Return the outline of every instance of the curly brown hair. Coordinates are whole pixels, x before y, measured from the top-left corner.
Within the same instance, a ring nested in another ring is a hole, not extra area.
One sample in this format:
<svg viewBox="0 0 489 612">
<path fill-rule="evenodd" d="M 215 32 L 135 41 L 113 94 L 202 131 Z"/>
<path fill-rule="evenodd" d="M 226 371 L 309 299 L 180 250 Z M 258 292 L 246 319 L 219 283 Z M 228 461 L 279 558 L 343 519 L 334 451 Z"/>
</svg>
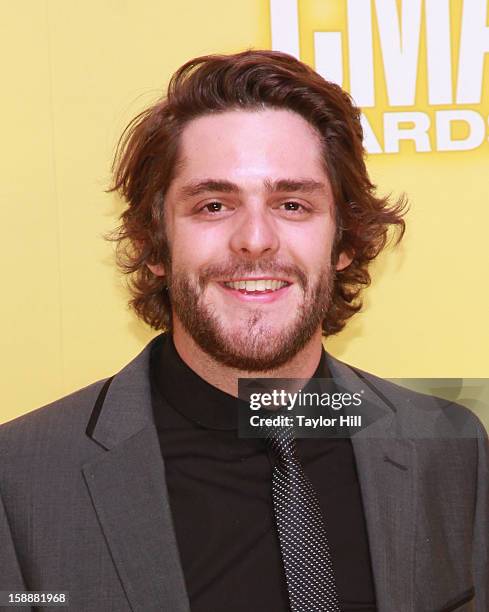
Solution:
<svg viewBox="0 0 489 612">
<path fill-rule="evenodd" d="M 347 320 L 361 308 L 360 291 L 370 284 L 369 265 L 385 247 L 389 228 L 393 226 L 398 230 L 397 242 L 401 241 L 405 228 L 404 217 L 406 206 L 404 195 L 392 204 L 387 197 L 377 197 L 365 165 L 360 112 L 347 93 L 335 84 L 324 79 L 311 68 L 290 55 L 266 50 L 249 50 L 231 55 L 207 55 L 190 60 L 177 70 L 170 80 L 167 95 L 132 120 L 124 131 L 118 144 L 113 165 L 114 183 L 109 191 L 117 191 L 129 205 L 121 216 L 121 224 L 108 238 L 117 242 L 117 264 L 123 272 L 131 275 L 129 285 L 132 297 L 129 303 L 139 317 L 155 329 L 172 329 L 170 298 L 167 291 L 165 278 L 152 273 L 146 264 L 169 263 L 170 257 L 163 217 L 164 198 L 178 167 L 180 137 L 184 128 L 192 119 L 206 114 L 234 110 L 254 110 L 273 108 L 293 110 L 307 120 L 318 131 L 322 144 L 324 165 L 332 186 L 335 205 L 336 233 L 333 251 L 333 264 L 342 251 L 354 258 L 346 268 L 335 273 L 331 306 L 322 323 L 323 336 L 335 334 L 343 328 Z"/>
</svg>

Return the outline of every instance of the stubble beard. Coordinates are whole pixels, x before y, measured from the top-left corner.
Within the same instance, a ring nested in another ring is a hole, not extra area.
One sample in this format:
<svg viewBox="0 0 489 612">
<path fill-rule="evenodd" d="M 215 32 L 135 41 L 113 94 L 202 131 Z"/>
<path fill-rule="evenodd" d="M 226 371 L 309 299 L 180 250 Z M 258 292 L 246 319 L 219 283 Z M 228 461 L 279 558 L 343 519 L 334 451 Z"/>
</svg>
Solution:
<svg viewBox="0 0 489 612">
<path fill-rule="evenodd" d="M 240 263 L 230 266 L 210 266 L 202 270 L 197 282 L 193 281 L 185 271 L 172 271 L 167 279 L 169 293 L 174 314 L 180 321 L 183 327 L 200 348 L 221 364 L 241 371 L 262 372 L 276 369 L 291 360 L 309 342 L 320 326 L 331 304 L 333 281 L 333 270 L 330 263 L 321 270 L 315 285 L 311 286 L 310 280 L 300 268 L 294 265 L 279 265 L 270 261 L 266 266 L 261 262 L 260 264 Z M 303 299 L 291 321 L 283 330 L 273 330 L 262 320 L 264 313 L 258 307 L 249 314 L 244 327 L 242 323 L 239 330 L 227 331 L 220 320 L 218 312 L 211 306 L 204 303 L 203 297 L 205 289 L 211 279 L 220 278 L 237 278 L 245 276 L 259 275 L 257 273 L 280 277 L 284 275 L 295 279 L 303 294 Z"/>
</svg>

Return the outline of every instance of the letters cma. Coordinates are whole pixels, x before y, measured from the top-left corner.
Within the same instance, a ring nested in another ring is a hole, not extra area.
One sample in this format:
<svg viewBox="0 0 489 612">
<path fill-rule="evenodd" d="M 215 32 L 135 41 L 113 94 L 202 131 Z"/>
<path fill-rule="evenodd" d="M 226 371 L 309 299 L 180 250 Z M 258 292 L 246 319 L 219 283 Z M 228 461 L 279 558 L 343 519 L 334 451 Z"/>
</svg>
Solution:
<svg viewBox="0 0 489 612">
<path fill-rule="evenodd" d="M 389 107 L 414 106 L 416 98 L 423 11 L 426 48 L 426 64 L 428 105 L 481 104 L 483 86 L 484 60 L 489 50 L 488 6 L 485 0 L 464 0 L 461 14 L 460 31 L 455 32 L 450 23 L 453 16 L 450 0 L 403 0 L 400 15 L 395 0 L 346 0 L 347 18 L 346 31 L 347 35 L 349 90 L 357 105 L 364 109 L 374 107 L 379 83 L 378 70 L 383 72 Z M 484 142 L 486 130 L 486 120 L 476 109 L 436 110 L 430 114 L 422 112 L 385 113 L 383 120 L 384 138 L 384 149 L 380 144 L 366 116 L 362 117 L 368 153 L 399 152 L 399 140 L 414 140 L 416 151 L 468 150 L 476 148 Z M 271 0 L 272 47 L 299 57 L 299 25 L 297 0 Z M 314 32 L 315 69 L 324 77 L 343 86 L 343 34 L 339 32 Z M 375 66 L 373 22 L 375 13 L 382 66 Z M 466 127 L 464 138 L 452 138 L 452 124 L 462 122 Z M 460 38 L 457 61 L 452 64 L 452 44 Z M 437 146 L 432 146 L 429 134 L 433 123 Z M 454 88 L 454 63 L 456 64 L 457 83 Z M 407 128 L 400 124 L 411 123 Z"/>
</svg>

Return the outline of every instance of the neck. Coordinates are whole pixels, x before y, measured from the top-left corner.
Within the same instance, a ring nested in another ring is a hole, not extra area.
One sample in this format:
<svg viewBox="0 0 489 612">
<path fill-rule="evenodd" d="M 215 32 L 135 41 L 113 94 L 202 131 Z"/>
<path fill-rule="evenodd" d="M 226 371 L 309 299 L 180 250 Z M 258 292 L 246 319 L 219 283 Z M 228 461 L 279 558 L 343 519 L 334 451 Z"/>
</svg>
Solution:
<svg viewBox="0 0 489 612">
<path fill-rule="evenodd" d="M 320 361 L 322 348 L 322 338 L 321 329 L 317 330 L 306 346 L 290 360 L 280 367 L 261 372 L 241 370 L 221 364 L 201 348 L 176 320 L 174 320 L 173 339 L 177 352 L 185 363 L 204 380 L 215 387 L 233 396 L 238 397 L 238 379 L 249 377 L 284 378 L 293 378 L 306 379 L 312 377 Z"/>
</svg>

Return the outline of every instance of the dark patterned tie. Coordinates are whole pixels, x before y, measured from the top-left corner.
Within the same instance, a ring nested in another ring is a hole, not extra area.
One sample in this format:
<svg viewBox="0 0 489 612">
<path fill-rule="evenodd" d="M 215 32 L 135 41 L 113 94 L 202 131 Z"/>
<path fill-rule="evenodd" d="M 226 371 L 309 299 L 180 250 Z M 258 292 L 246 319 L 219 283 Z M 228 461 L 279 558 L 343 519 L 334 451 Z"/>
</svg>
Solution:
<svg viewBox="0 0 489 612">
<path fill-rule="evenodd" d="M 277 459 L 272 478 L 273 503 L 291 608 L 292 612 L 341 612 L 338 598 L 323 516 L 314 490 L 306 475 L 298 457 L 292 428 L 276 428 L 267 430 L 269 444 Z"/>
</svg>

